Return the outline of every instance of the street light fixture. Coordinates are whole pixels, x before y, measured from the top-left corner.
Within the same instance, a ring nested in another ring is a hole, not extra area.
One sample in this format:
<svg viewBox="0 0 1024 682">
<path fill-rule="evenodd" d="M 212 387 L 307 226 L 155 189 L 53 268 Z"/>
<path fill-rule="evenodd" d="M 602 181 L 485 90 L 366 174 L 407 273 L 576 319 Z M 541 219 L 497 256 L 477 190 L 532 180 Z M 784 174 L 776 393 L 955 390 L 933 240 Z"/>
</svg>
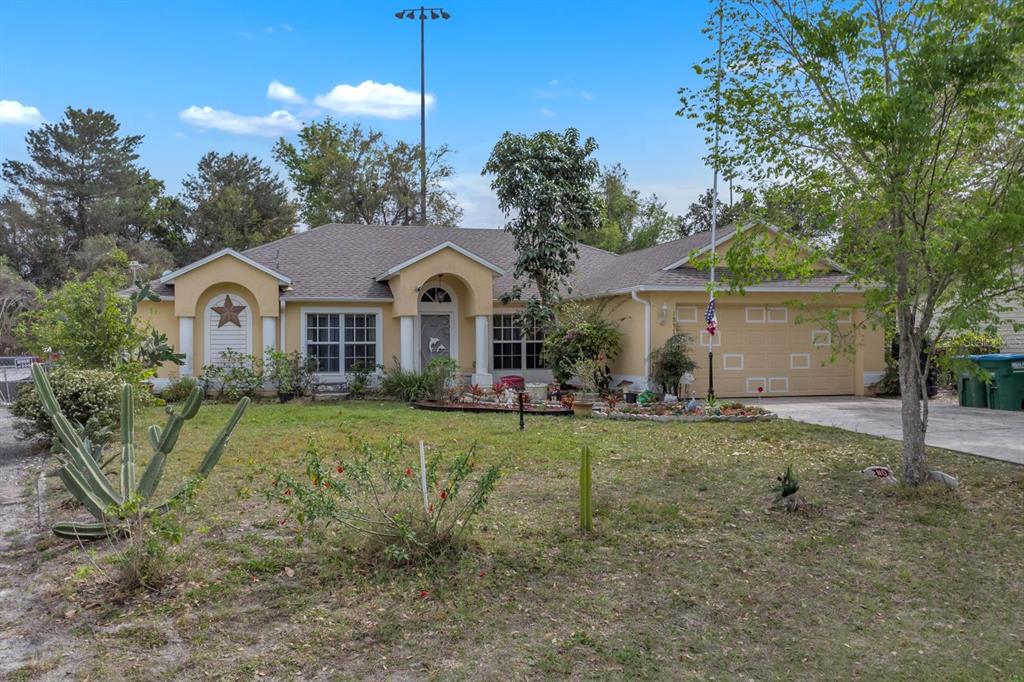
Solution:
<svg viewBox="0 0 1024 682">
<path fill-rule="evenodd" d="M 420 220 L 422 225 L 427 225 L 427 158 L 425 136 L 425 24 L 428 19 L 432 20 L 441 19 L 446 20 L 450 19 L 450 14 L 440 7 L 422 7 L 402 10 L 394 13 L 395 19 L 414 19 L 418 16 L 420 23 L 421 53 L 421 134 L 420 151 L 421 173 Z"/>
</svg>

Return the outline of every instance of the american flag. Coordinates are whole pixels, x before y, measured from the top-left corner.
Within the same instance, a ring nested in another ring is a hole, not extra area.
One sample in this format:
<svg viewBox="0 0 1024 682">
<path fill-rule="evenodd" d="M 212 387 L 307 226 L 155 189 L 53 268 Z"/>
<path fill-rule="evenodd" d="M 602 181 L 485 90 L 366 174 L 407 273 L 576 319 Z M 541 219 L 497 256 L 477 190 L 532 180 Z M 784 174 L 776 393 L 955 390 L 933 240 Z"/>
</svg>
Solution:
<svg viewBox="0 0 1024 682">
<path fill-rule="evenodd" d="M 707 324 L 706 329 L 709 334 L 713 336 L 717 331 L 716 302 L 715 298 L 711 298 L 705 313 L 705 319 Z"/>
</svg>

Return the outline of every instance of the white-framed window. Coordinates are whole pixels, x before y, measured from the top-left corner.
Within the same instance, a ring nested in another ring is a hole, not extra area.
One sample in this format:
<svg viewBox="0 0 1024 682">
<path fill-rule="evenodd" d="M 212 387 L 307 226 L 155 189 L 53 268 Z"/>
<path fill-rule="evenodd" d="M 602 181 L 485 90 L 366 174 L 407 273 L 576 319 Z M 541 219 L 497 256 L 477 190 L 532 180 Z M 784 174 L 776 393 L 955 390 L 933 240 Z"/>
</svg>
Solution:
<svg viewBox="0 0 1024 682">
<path fill-rule="evenodd" d="M 723 354 L 723 370 L 744 370 L 744 354 Z"/>
<path fill-rule="evenodd" d="M 382 315 L 380 309 L 367 308 L 355 309 L 325 308 L 302 308 L 302 335 L 303 351 L 307 357 L 315 360 L 317 374 L 344 374 L 361 365 L 375 367 L 380 364 L 382 352 Z"/>
<path fill-rule="evenodd" d="M 766 309 L 762 306 L 749 306 L 745 308 L 745 321 L 748 323 L 764 323 L 766 318 Z"/>
<path fill-rule="evenodd" d="M 836 311 L 836 322 L 840 324 L 851 324 L 853 320 L 852 316 L 853 312 L 851 308 L 844 308 Z"/>
<path fill-rule="evenodd" d="M 696 306 L 690 306 L 676 305 L 675 310 L 675 321 L 679 323 L 696 323 L 698 320 L 698 310 Z"/>
<path fill-rule="evenodd" d="M 519 315 L 512 313 L 497 313 L 492 316 L 492 362 L 494 370 L 544 369 L 541 353 L 544 339 L 543 333 L 535 329 L 527 331 L 522 329 Z"/>
<path fill-rule="evenodd" d="M 767 393 L 784 393 L 789 391 L 788 382 L 788 377 L 769 377 L 767 381 Z"/>
<path fill-rule="evenodd" d="M 746 380 L 746 393 L 753 394 L 763 393 L 766 389 L 766 381 L 764 377 L 748 377 Z"/>
<path fill-rule="evenodd" d="M 790 353 L 790 369 L 810 369 L 810 353 Z"/>
<path fill-rule="evenodd" d="M 832 345 L 832 336 L 830 331 L 826 330 L 813 330 L 811 333 L 811 344 L 815 347 L 828 347 Z"/>
<path fill-rule="evenodd" d="M 700 338 L 699 345 L 703 347 L 707 347 L 713 338 L 713 346 L 721 346 L 722 342 L 722 332 L 718 331 L 713 337 L 703 328 L 700 332 Z"/>
<path fill-rule="evenodd" d="M 784 323 L 788 322 L 788 309 L 784 307 L 767 307 L 767 323 Z"/>
</svg>

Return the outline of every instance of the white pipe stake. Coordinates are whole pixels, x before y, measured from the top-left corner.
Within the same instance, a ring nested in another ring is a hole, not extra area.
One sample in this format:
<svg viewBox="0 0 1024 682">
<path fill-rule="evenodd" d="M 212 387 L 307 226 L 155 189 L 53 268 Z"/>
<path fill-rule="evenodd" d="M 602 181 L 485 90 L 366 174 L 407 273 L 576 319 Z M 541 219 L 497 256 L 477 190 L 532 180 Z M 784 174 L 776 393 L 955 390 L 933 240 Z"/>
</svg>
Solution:
<svg viewBox="0 0 1024 682">
<path fill-rule="evenodd" d="M 427 478 L 424 448 L 424 443 L 421 439 L 419 442 L 419 455 L 420 461 L 421 481 L 424 509 L 427 514 L 430 515 L 427 484 Z"/>
</svg>

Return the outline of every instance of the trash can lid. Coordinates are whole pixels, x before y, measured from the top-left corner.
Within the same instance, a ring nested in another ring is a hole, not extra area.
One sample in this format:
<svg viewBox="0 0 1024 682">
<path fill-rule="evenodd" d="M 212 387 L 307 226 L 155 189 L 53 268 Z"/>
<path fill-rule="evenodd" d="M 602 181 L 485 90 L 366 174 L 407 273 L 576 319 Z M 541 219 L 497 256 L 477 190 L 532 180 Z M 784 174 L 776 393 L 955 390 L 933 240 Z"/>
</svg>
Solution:
<svg viewBox="0 0 1024 682">
<path fill-rule="evenodd" d="M 979 361 L 1011 361 L 1024 360 L 1024 354 L 1016 353 L 996 353 L 994 354 L 971 355 L 967 356 L 970 360 Z"/>
</svg>

